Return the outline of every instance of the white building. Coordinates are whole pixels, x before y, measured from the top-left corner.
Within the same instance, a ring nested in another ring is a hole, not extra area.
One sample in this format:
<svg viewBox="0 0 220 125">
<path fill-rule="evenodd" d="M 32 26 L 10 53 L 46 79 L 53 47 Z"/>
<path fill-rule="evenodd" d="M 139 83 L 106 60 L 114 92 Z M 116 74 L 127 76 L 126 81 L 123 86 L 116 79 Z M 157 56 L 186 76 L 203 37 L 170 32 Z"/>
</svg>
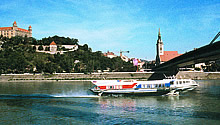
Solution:
<svg viewBox="0 0 220 125">
<path fill-rule="evenodd" d="M 39 46 L 41 45 L 32 45 L 36 47 L 36 52 L 40 52 L 52 54 L 58 54 L 56 53 L 64 54 L 66 52 L 72 51 L 76 51 L 78 49 L 78 45 L 59 45 L 61 46 L 58 45 L 53 41 L 48 47 L 48 45 L 46 46 L 42 46 L 43 48 L 43 50 L 39 50 Z M 64 48 L 68 50 L 65 51 L 58 51 L 58 46 L 61 48 Z M 47 49 L 48 48 L 50 49 Z"/>
<path fill-rule="evenodd" d="M 104 52 L 104 56 L 108 57 L 109 58 L 113 58 L 118 56 L 116 55 L 112 52 L 107 51 L 109 52 L 105 53 Z"/>
</svg>

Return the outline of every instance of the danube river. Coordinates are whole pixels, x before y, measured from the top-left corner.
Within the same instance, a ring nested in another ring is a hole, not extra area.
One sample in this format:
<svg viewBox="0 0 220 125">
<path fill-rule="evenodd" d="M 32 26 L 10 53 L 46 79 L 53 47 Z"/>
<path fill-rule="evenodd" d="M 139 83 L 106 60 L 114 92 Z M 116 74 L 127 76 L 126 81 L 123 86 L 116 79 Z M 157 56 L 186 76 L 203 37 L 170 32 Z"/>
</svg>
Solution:
<svg viewBox="0 0 220 125">
<path fill-rule="evenodd" d="M 46 125 L 67 124 L 71 125 L 73 124 L 94 125 L 101 124 L 99 125 L 124 124 L 166 124 L 177 124 L 179 125 L 196 124 L 200 125 L 205 124 L 211 125 L 212 124 L 220 125 L 220 80 L 199 80 L 197 81 L 200 85 L 197 89 L 174 97 L 168 96 L 157 96 L 135 97 L 99 97 L 91 95 L 91 93 L 87 90 L 92 86 L 90 82 L 35 82 L 24 82 L 26 83 L 16 82 L 0 83 L 0 125 L 24 124 L 26 125 L 33 124 L 48 124 Z"/>
</svg>

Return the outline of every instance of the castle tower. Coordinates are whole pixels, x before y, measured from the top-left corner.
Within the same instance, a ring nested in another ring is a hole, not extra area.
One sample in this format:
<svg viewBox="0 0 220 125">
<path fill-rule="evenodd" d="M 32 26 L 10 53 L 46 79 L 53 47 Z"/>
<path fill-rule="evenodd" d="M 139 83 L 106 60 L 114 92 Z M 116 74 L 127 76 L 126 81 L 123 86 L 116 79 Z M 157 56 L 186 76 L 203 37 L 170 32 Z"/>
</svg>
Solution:
<svg viewBox="0 0 220 125">
<path fill-rule="evenodd" d="M 28 28 L 29 33 L 29 37 L 32 37 L 32 29 L 31 24 Z"/>
<path fill-rule="evenodd" d="M 57 51 L 57 46 L 55 42 L 53 40 L 50 45 L 50 50 L 51 54 L 55 54 Z"/>
<path fill-rule="evenodd" d="M 164 46 L 162 41 L 160 31 L 160 27 L 159 29 L 158 38 L 156 46 L 157 51 L 156 60 L 156 65 L 159 65 L 161 61 L 160 59 L 160 55 L 164 55 Z"/>
<path fill-rule="evenodd" d="M 17 28 L 17 24 L 15 20 L 13 24 L 13 29 L 14 31 L 17 30 L 18 26 Z"/>
<path fill-rule="evenodd" d="M 17 27 L 17 25 L 16 21 L 14 21 L 13 26 L 13 27 Z"/>
</svg>

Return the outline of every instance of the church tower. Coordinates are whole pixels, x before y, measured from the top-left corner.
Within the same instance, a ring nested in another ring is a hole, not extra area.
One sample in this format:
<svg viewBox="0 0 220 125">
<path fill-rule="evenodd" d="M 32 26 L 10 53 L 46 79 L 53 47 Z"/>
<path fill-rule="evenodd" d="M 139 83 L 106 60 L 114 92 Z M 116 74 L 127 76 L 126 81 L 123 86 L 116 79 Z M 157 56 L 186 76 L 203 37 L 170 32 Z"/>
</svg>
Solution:
<svg viewBox="0 0 220 125">
<path fill-rule="evenodd" d="M 164 46 L 162 41 L 160 31 L 160 27 L 159 29 L 158 38 L 156 46 L 157 51 L 156 60 L 156 65 L 159 65 L 161 61 L 160 59 L 160 55 L 164 55 Z"/>
</svg>

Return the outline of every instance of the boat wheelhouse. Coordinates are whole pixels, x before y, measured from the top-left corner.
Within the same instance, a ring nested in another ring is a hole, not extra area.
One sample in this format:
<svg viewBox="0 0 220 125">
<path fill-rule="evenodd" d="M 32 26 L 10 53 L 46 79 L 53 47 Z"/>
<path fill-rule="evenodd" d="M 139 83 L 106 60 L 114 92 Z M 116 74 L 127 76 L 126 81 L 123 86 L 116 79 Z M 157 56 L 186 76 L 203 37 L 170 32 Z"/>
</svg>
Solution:
<svg viewBox="0 0 220 125">
<path fill-rule="evenodd" d="M 171 89 L 178 91 L 192 90 L 198 87 L 200 85 L 193 80 L 189 79 L 172 79 L 172 82 L 171 80 L 170 85 Z"/>
</svg>

